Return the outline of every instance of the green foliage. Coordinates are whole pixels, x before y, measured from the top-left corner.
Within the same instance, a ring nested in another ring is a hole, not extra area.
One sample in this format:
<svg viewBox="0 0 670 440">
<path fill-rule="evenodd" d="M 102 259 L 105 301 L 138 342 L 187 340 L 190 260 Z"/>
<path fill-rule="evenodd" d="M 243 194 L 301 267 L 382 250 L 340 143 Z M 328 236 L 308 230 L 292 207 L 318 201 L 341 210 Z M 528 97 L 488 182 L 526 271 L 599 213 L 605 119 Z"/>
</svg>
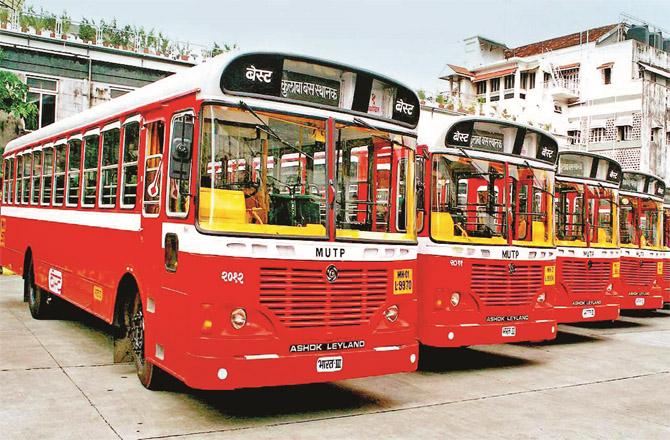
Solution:
<svg viewBox="0 0 670 440">
<path fill-rule="evenodd" d="M 80 24 L 79 33 L 79 38 L 84 41 L 95 41 L 96 37 L 95 21 L 84 18 Z"/>
<path fill-rule="evenodd" d="M 4 24 L 8 23 L 9 19 L 9 10 L 4 8 L 0 8 L 0 23 Z"/>
<path fill-rule="evenodd" d="M 438 94 L 436 98 L 437 105 L 438 104 L 443 105 L 446 103 L 446 99 L 445 98 L 442 94 Z"/>
<path fill-rule="evenodd" d="M 420 100 L 422 100 L 422 101 L 426 99 L 426 93 L 424 89 L 419 89 L 417 92 L 417 94 Z"/>
<path fill-rule="evenodd" d="M 72 21 L 70 16 L 68 15 L 66 11 L 63 11 L 63 12 L 60 17 L 62 30 L 62 34 L 65 35 L 69 34 L 71 27 Z"/>
</svg>

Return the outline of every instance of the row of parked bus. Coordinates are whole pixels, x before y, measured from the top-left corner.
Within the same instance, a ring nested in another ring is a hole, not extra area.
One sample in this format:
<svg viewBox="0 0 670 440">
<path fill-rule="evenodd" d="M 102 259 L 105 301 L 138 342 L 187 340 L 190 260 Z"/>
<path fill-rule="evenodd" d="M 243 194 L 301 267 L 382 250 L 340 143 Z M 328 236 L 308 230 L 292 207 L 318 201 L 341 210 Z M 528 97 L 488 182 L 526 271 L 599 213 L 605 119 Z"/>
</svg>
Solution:
<svg viewBox="0 0 670 440">
<path fill-rule="evenodd" d="M 624 171 L 612 159 L 587 153 L 559 152 L 556 140 L 547 132 L 510 121 L 422 112 L 415 92 L 393 80 L 361 69 L 316 59 L 278 53 L 242 53 L 220 57 L 9 142 L 3 154 L 2 205 L 0 209 L 0 264 L 23 276 L 25 301 L 36 320 L 57 316 L 59 302 L 68 301 L 114 326 L 114 361 L 134 361 L 141 384 L 154 389 L 167 372 L 194 388 L 221 389 L 309 383 L 416 370 L 420 344 L 441 347 L 555 339 L 558 323 L 617 319 L 621 309 L 655 309 L 669 301 L 670 281 L 669 216 L 663 213 L 664 184 L 656 176 Z"/>
</svg>

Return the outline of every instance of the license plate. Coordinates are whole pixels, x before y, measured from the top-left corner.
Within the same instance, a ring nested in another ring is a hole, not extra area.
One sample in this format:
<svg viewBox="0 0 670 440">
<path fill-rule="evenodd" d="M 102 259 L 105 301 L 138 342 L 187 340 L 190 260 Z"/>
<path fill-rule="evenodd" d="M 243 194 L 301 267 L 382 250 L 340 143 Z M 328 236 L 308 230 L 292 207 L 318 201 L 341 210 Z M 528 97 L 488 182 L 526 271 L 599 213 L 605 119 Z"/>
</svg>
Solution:
<svg viewBox="0 0 670 440">
<path fill-rule="evenodd" d="M 502 327 L 502 336 L 505 337 L 512 337 L 516 336 L 516 328 L 517 327 L 513 326 Z"/>
<path fill-rule="evenodd" d="M 645 298 L 636 298 L 635 301 L 635 305 L 638 306 L 643 306 L 645 303 Z"/>
<path fill-rule="evenodd" d="M 582 317 L 585 318 L 591 318 L 595 317 L 596 312 L 595 309 L 596 308 L 586 308 L 582 310 Z"/>
<path fill-rule="evenodd" d="M 342 356 L 331 356 L 329 357 L 321 357 L 317 359 L 316 368 L 318 372 L 334 372 L 342 370 L 343 360 Z"/>
</svg>

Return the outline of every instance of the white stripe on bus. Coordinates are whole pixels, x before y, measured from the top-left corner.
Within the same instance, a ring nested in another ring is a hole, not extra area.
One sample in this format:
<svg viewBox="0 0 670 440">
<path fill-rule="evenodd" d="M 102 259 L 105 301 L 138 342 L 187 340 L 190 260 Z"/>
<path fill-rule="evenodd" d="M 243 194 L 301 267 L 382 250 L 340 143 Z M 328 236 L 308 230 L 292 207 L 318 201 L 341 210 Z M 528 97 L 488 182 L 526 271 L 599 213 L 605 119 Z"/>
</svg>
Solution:
<svg viewBox="0 0 670 440">
<path fill-rule="evenodd" d="M 42 209 L 27 207 L 3 206 L 0 212 L 2 216 L 67 224 L 129 231 L 140 231 L 141 219 L 140 214 L 131 213 L 103 212 L 71 210 L 57 209 Z"/>
</svg>

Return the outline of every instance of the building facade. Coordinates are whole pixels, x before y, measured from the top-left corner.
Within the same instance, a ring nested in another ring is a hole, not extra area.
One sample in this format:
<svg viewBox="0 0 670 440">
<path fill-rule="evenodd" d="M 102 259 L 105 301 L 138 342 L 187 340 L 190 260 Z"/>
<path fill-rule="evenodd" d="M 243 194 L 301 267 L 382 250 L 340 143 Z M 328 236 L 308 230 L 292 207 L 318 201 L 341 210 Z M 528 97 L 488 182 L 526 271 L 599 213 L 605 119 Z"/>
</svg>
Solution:
<svg viewBox="0 0 670 440">
<path fill-rule="evenodd" d="M 558 136 L 563 148 L 580 149 L 600 153 L 618 160 L 625 169 L 637 169 L 670 178 L 668 150 L 670 146 L 670 115 L 668 108 L 670 97 L 670 39 L 664 40 L 662 34 L 647 26 L 617 23 L 515 48 L 478 36 L 465 39 L 466 66 L 450 65 L 451 73 L 441 78 L 448 82 L 447 102 L 454 107 L 485 115 L 512 119 L 542 127 Z"/>
</svg>

